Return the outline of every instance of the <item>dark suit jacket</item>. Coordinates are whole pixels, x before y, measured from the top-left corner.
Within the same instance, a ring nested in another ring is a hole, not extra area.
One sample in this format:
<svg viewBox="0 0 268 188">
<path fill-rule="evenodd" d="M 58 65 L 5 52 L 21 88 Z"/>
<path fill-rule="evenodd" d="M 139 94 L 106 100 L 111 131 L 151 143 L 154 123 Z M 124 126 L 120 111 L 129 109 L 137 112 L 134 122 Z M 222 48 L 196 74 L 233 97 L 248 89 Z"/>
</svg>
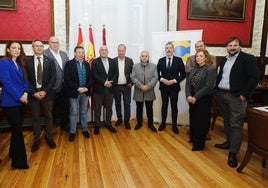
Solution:
<svg viewBox="0 0 268 188">
<path fill-rule="evenodd" d="M 51 49 L 47 49 L 45 50 L 44 51 L 44 55 L 45 55 L 53 59 L 55 63 L 56 71 L 56 82 L 53 88 L 54 91 L 56 92 L 60 92 L 63 85 L 64 77 L 64 69 L 65 65 L 69 60 L 68 56 L 67 56 L 66 52 L 60 50 L 59 53 L 61 57 L 62 61 L 62 68 L 61 68 L 56 59 L 50 50 Z"/>
<path fill-rule="evenodd" d="M 21 68 L 18 69 L 14 63 L 11 59 L 5 58 L 7 59 L 1 59 L 0 62 L 0 79 L 2 88 L 1 99 L 0 97 L 1 105 L 2 107 L 13 106 L 20 106 L 25 105 L 19 101 L 25 91 L 29 92 L 29 90 L 28 81 L 23 79 L 23 72 Z"/>
<path fill-rule="evenodd" d="M 44 100 L 52 100 L 54 96 L 54 93 L 52 88 L 54 87 L 56 80 L 56 71 L 55 67 L 54 60 L 44 55 L 43 56 L 43 70 L 42 85 L 41 90 L 46 92 L 46 96 L 45 96 Z M 31 89 L 29 97 L 30 97 L 30 101 L 34 97 L 32 96 L 36 91 L 37 93 L 36 82 L 35 70 L 34 61 L 34 56 L 30 56 L 27 60 L 26 59 L 29 84 L 30 89 Z"/>
<path fill-rule="evenodd" d="M 159 90 L 166 89 L 171 89 L 176 91 L 180 91 L 180 83 L 185 77 L 186 76 L 184 63 L 180 57 L 173 56 L 171 68 L 169 70 L 166 66 L 166 56 L 164 57 L 159 59 L 157 66 L 158 78 L 160 82 Z M 167 86 L 160 81 L 161 78 L 167 79 L 169 80 L 174 79 L 178 82 L 177 83 L 170 86 Z"/>
<path fill-rule="evenodd" d="M 102 62 L 101 57 L 97 57 L 93 62 L 93 67 L 92 67 L 94 83 L 93 89 L 94 93 L 102 94 L 104 91 L 106 87 L 104 85 L 106 81 L 113 81 L 113 85 L 117 83 L 118 76 L 118 72 L 116 68 L 114 60 L 110 58 L 108 58 L 109 64 L 109 68 L 108 75 L 106 72 L 104 66 Z M 113 87 L 108 88 L 112 90 L 113 90 Z"/>
<path fill-rule="evenodd" d="M 188 96 L 192 96 L 192 80 L 194 75 L 196 74 L 195 81 L 194 93 L 195 93 L 193 97 L 195 97 L 197 100 L 205 96 L 205 95 L 212 94 L 214 89 L 216 76 L 216 67 L 213 65 L 209 66 L 205 66 L 198 68 L 200 67 L 196 66 L 194 67 L 186 78 L 186 83 L 185 87 L 186 99 Z M 198 72 L 197 74 L 195 73 Z"/>
<path fill-rule="evenodd" d="M 129 84 L 132 83 L 130 76 L 130 74 L 132 71 L 133 64 L 134 64 L 132 59 L 128 57 L 125 57 L 125 75 L 127 83 L 125 84 Z M 113 59 L 115 62 L 116 68 L 119 74 L 119 72 L 118 63 L 118 57 L 117 57 Z M 118 73 L 118 77 L 119 75 Z"/>
<path fill-rule="evenodd" d="M 79 80 L 78 71 L 75 58 L 66 63 L 64 71 L 64 81 L 66 85 L 67 89 L 67 96 L 68 96 L 72 98 L 77 98 L 77 97 L 79 93 L 77 90 L 79 87 Z M 86 83 L 85 87 L 88 88 L 88 92 L 85 93 L 88 95 L 90 94 L 90 90 L 89 89 L 92 82 L 92 72 L 91 72 L 89 64 L 85 61 L 83 61 L 86 71 Z"/>
<path fill-rule="evenodd" d="M 248 100 L 249 100 L 257 85 L 259 81 L 259 69 L 257 61 L 255 57 L 249 54 L 248 54 L 241 51 L 240 52 L 237 57 L 237 58 L 232 67 L 229 80 L 230 80 L 230 92 L 236 96 L 238 96 L 242 95 Z M 218 86 L 222 77 L 223 72 L 223 68 L 227 60 L 226 58 L 223 58 L 220 64 L 220 68 L 219 73 L 217 76 L 216 87 L 216 89 L 219 89 Z"/>
</svg>

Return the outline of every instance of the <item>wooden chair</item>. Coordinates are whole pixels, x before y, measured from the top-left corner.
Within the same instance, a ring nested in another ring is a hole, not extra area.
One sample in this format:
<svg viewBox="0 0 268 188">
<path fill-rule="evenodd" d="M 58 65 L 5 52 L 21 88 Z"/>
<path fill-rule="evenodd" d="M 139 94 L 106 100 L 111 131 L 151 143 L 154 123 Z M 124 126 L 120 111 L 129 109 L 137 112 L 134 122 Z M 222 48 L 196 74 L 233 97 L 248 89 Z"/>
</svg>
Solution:
<svg viewBox="0 0 268 188">
<path fill-rule="evenodd" d="M 215 123 L 218 116 L 221 116 L 219 110 L 217 109 L 216 102 L 214 94 L 213 96 L 211 110 L 211 117 L 212 119 L 210 127 L 212 131 L 214 129 Z"/>
<path fill-rule="evenodd" d="M 248 145 L 247 150 L 243 159 L 240 165 L 237 169 L 237 172 L 241 172 L 242 170 L 246 165 L 249 161 L 253 152 L 254 152 L 263 157 L 262 164 L 264 168 L 266 164 L 266 160 L 268 157 L 268 113 L 257 110 L 250 107 L 247 107 L 246 112 L 247 110 L 247 114 L 248 134 Z"/>
</svg>

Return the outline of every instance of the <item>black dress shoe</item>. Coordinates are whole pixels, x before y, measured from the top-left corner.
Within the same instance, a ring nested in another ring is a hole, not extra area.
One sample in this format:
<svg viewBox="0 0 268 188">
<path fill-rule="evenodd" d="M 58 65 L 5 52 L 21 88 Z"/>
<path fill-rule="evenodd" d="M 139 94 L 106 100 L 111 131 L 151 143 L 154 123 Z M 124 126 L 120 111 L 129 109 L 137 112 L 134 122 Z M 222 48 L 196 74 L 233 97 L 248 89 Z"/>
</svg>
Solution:
<svg viewBox="0 0 268 188">
<path fill-rule="evenodd" d="M 12 164 L 12 167 L 16 169 L 21 169 L 21 170 L 25 169 L 29 169 L 29 168 L 28 164 L 20 165 L 18 165 Z"/>
<path fill-rule="evenodd" d="M 115 128 L 111 125 L 106 127 L 108 128 L 107 129 L 111 131 L 112 133 L 116 133 L 117 132 Z"/>
<path fill-rule="evenodd" d="M 40 140 L 39 141 L 35 141 L 32 147 L 31 148 L 31 152 L 36 152 L 38 150 L 41 143 Z"/>
<path fill-rule="evenodd" d="M 179 130 L 178 130 L 177 126 L 172 126 L 172 129 L 175 134 L 179 134 Z"/>
<path fill-rule="evenodd" d="M 236 153 L 229 152 L 228 159 L 228 165 L 233 168 L 235 168 L 238 164 L 237 160 Z"/>
<path fill-rule="evenodd" d="M 46 139 L 46 142 L 50 149 L 55 149 L 56 147 L 56 143 L 52 140 L 54 139 Z"/>
<path fill-rule="evenodd" d="M 70 127 L 68 126 L 61 126 L 60 129 L 64 131 L 69 132 Z"/>
<path fill-rule="evenodd" d="M 157 129 L 153 126 L 155 125 L 148 125 L 149 129 L 151 129 L 153 132 L 157 132 Z"/>
<path fill-rule="evenodd" d="M 199 146 L 195 146 L 195 144 L 192 148 L 192 151 L 199 151 L 204 149 L 204 147 Z"/>
<path fill-rule="evenodd" d="M 122 119 L 118 119 L 115 124 L 115 126 L 119 126 L 122 122 Z"/>
<path fill-rule="evenodd" d="M 215 144 L 214 146 L 221 149 L 229 149 L 229 142 L 227 141 L 221 144 Z"/>
<path fill-rule="evenodd" d="M 163 131 L 166 127 L 166 124 L 162 123 L 161 123 L 158 129 L 159 131 Z"/>
<path fill-rule="evenodd" d="M 88 131 L 83 131 L 82 134 L 83 134 L 85 138 L 90 138 L 90 135 Z"/>
<path fill-rule="evenodd" d="M 97 135 L 99 134 L 99 127 L 98 126 L 94 128 L 94 134 Z"/>
<path fill-rule="evenodd" d="M 125 123 L 125 128 L 128 130 L 132 129 L 131 128 L 130 124 L 128 123 L 130 122 L 125 122 L 124 125 Z"/>
<path fill-rule="evenodd" d="M 136 125 L 134 129 L 135 130 L 137 130 L 141 128 L 142 126 L 142 124 L 138 124 L 140 123 L 136 124 Z"/>
<path fill-rule="evenodd" d="M 69 138 L 69 142 L 73 142 L 75 138 L 75 134 L 74 133 L 70 133 Z"/>
</svg>

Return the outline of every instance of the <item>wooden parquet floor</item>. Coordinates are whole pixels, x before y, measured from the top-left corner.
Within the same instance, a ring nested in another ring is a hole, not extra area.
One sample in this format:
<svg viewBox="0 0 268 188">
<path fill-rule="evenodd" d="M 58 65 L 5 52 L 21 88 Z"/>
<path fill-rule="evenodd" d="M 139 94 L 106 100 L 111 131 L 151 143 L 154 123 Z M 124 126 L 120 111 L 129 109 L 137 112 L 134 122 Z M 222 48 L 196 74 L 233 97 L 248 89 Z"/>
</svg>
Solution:
<svg viewBox="0 0 268 188">
<path fill-rule="evenodd" d="M 227 188 L 236 187 L 268 187 L 268 167 L 264 168 L 261 167 L 261 158 L 254 153 L 248 165 L 243 169 L 242 173 L 237 173 L 235 168 L 228 167 L 227 162 L 228 151 L 215 148 L 213 144 L 224 142 L 224 138 L 222 120 L 218 118 L 215 128 L 211 133 L 212 140 L 207 141 L 205 150 L 198 152 L 192 152 L 187 133 L 188 127 L 179 127 L 179 135 L 174 134 L 169 125 L 164 131 L 155 133 L 149 130 L 145 122 L 141 129 L 137 131 L 134 130 L 135 120 L 131 121 L 132 130 L 126 130 L 123 125 L 116 127 L 118 133 L 114 134 L 107 129 L 102 127 L 99 135 L 93 135 L 93 128 L 90 128 L 91 135 L 89 139 L 84 138 L 79 128 L 73 143 L 68 141 L 68 133 L 63 131 L 58 127 L 54 127 L 54 138 L 57 145 L 56 149 L 52 150 L 48 148 L 42 134 L 41 146 L 37 152 L 33 153 L 30 150 L 33 138 L 31 129 L 25 129 L 24 134 L 29 166 L 29 170 L 17 170 L 11 168 L 11 161 L 8 155 L 10 133 L 9 129 L 0 131 L 0 157 L 3 161 L 0 165 L 0 187 L 6 188 L 11 187 L 42 187 L 64 188 L 109 187 L 113 188 L 136 187 L 140 188 L 159 187 L 229 187 Z M 244 136 L 244 141 L 238 159 L 240 163 L 246 151 L 246 136 Z"/>
</svg>

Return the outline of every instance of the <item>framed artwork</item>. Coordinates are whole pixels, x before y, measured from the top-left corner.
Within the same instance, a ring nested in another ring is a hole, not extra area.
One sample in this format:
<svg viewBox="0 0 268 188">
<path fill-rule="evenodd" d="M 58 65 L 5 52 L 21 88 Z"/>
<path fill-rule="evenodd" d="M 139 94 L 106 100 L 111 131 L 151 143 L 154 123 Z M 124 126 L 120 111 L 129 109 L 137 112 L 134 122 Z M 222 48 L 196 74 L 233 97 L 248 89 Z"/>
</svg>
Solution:
<svg viewBox="0 0 268 188">
<path fill-rule="evenodd" d="M 252 36 L 255 12 L 256 0 L 192 0 L 178 0 L 177 17 L 177 30 L 203 30 L 202 40 L 210 46 L 215 46 L 222 47 L 225 43 L 228 38 L 232 36 L 236 36 L 240 38 L 243 42 L 243 47 L 251 47 L 252 43 Z M 209 2 L 211 6 L 219 10 L 223 9 L 222 6 L 229 5 L 233 6 L 233 4 L 237 5 L 237 3 L 241 5 L 240 12 L 235 15 L 232 13 L 230 13 L 234 11 L 224 11 L 227 13 L 217 13 L 211 10 L 209 14 L 207 9 L 202 11 L 196 6 L 202 7 L 201 2 L 205 4 Z M 220 6 L 222 9 L 219 9 Z M 221 3 L 221 5 L 218 4 Z"/>
<path fill-rule="evenodd" d="M 241 22 L 245 21 L 245 14 L 247 6 L 247 0 L 189 0 L 188 11 L 188 19 L 203 19 L 208 20 L 237 21 L 241 21 Z"/>
<path fill-rule="evenodd" d="M 0 10 L 0 18 L 5 21 L 0 21 L 0 43 L 5 43 L 11 40 L 20 41 L 23 43 L 32 43 L 33 40 L 43 40 L 46 44 L 50 36 L 54 35 L 54 6 L 53 0 L 29 0 L 25 1 L 21 0 L 17 0 L 16 5 L 18 10 L 14 11 L 4 11 Z M 3 0 L 1 0 L 2 4 Z"/>
<path fill-rule="evenodd" d="M 1 0 L 0 3 L 0 10 L 16 10 L 16 0 Z"/>
</svg>

